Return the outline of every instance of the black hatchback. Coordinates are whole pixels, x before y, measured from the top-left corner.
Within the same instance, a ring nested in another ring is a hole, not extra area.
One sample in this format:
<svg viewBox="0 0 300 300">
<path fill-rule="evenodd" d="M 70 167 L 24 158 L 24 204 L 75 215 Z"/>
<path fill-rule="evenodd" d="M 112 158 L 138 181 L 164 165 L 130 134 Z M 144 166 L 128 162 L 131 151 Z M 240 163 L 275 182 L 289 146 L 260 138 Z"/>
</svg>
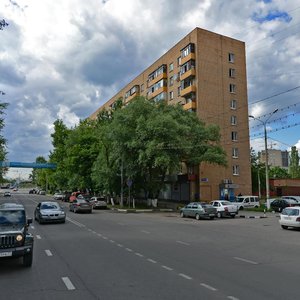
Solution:
<svg viewBox="0 0 300 300">
<path fill-rule="evenodd" d="M 288 199 L 276 199 L 272 201 L 270 205 L 271 209 L 272 209 L 276 212 L 280 212 L 285 208 L 287 207 L 300 206 L 300 205 L 296 200 Z"/>
</svg>

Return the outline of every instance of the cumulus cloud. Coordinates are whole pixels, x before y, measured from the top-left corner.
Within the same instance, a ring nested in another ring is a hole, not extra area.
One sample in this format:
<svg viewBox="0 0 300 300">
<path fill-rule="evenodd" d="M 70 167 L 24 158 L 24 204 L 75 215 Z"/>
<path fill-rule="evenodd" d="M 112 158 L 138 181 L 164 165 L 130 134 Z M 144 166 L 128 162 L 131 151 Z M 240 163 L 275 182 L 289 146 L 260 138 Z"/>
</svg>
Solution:
<svg viewBox="0 0 300 300">
<path fill-rule="evenodd" d="M 37 156 L 47 157 L 51 148 L 50 137 L 55 119 L 62 119 L 66 125 L 71 127 L 92 113 L 119 90 L 197 26 L 209 30 L 245 41 L 247 52 L 247 64 L 249 107 L 249 113 L 260 118 L 276 108 L 280 108 L 276 123 L 269 124 L 271 130 L 293 123 L 300 111 L 298 106 L 284 109 L 287 105 L 299 102 L 299 89 L 256 103 L 259 100 L 299 85 L 300 39 L 297 25 L 300 21 L 300 10 L 291 1 L 279 0 L 270 1 L 224 0 L 180 0 L 175 2 L 171 0 L 118 0 L 98 1 L 65 0 L 60 2 L 50 0 L 0 0 L 1 19 L 5 18 L 10 25 L 0 32 L 0 90 L 5 91 L 6 95 L 1 97 L 0 101 L 9 103 L 5 118 L 6 126 L 4 133 L 8 141 L 9 160 L 34 161 Z M 250 122 L 251 134 L 261 132 L 261 128 Z M 290 137 L 287 143 L 296 143 L 298 139 Z M 278 139 L 287 139 L 288 133 L 283 137 L 277 136 L 275 131 L 274 136 Z M 257 145 L 256 140 L 251 140 L 252 145 Z M 293 111 L 296 115 L 287 117 Z"/>
</svg>

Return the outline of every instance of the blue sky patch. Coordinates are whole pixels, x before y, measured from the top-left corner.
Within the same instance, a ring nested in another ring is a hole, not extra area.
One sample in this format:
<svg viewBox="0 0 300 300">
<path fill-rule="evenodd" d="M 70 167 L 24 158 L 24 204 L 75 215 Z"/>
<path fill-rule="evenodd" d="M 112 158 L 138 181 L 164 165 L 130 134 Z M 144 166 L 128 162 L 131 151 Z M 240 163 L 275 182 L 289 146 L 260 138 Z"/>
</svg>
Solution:
<svg viewBox="0 0 300 300">
<path fill-rule="evenodd" d="M 268 14 L 264 15 L 262 15 L 258 13 L 253 14 L 252 19 L 257 22 L 262 23 L 268 22 L 274 20 L 279 20 L 285 22 L 290 22 L 292 18 L 291 17 L 288 13 L 276 10 L 268 12 Z M 269 1 L 271 0 L 264 0 L 264 2 Z"/>
</svg>

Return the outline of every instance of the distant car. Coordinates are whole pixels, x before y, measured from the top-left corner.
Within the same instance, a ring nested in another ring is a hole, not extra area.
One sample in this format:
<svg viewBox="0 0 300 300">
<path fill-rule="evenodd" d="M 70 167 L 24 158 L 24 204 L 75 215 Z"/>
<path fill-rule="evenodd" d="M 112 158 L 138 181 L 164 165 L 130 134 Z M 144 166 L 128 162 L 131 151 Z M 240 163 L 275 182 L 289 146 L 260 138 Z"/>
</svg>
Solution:
<svg viewBox="0 0 300 300">
<path fill-rule="evenodd" d="M 232 202 L 232 204 L 236 205 L 239 210 L 243 210 L 245 208 L 258 208 L 260 205 L 259 199 L 257 196 L 253 196 L 249 195 L 251 196 L 240 196 L 236 197 L 236 201 Z"/>
<path fill-rule="evenodd" d="M 53 195 L 53 199 L 57 201 L 58 200 L 63 200 L 65 196 L 65 194 L 61 193 L 56 193 Z"/>
<path fill-rule="evenodd" d="M 231 202 L 223 200 L 216 200 L 211 202 L 211 205 L 217 209 L 217 217 L 220 218 L 227 216 L 229 216 L 233 218 L 238 214 L 238 208 L 237 206 L 232 204 Z"/>
<path fill-rule="evenodd" d="M 180 216 L 183 217 L 193 217 L 197 219 L 198 220 L 202 218 L 205 218 L 214 219 L 216 215 L 217 211 L 212 205 L 207 204 L 203 204 L 199 202 L 192 202 L 187 205 L 180 210 Z"/>
<path fill-rule="evenodd" d="M 106 201 L 104 197 L 99 197 L 93 196 L 95 197 L 91 197 L 89 201 L 92 205 L 94 209 L 107 209 L 107 205 Z"/>
<path fill-rule="evenodd" d="M 288 207 L 284 209 L 280 215 L 279 223 L 283 229 L 288 229 L 289 227 L 296 228 L 300 228 L 300 207 Z"/>
<path fill-rule="evenodd" d="M 285 199 L 289 199 L 297 201 L 299 204 L 300 202 L 300 196 L 283 196 L 280 198 Z"/>
<path fill-rule="evenodd" d="M 4 197 L 10 197 L 11 196 L 11 192 L 9 191 L 5 191 L 4 193 Z"/>
<path fill-rule="evenodd" d="M 59 204 L 59 203 L 51 201 L 46 201 L 38 204 L 34 212 L 34 219 L 40 223 L 45 223 L 58 222 L 65 223 L 66 218 L 66 214 L 63 208 Z"/>
<path fill-rule="evenodd" d="M 46 194 L 45 190 L 39 190 L 38 194 L 42 195 L 46 195 Z"/>
<path fill-rule="evenodd" d="M 92 213 L 92 204 L 91 204 L 83 198 L 77 198 L 71 202 L 69 206 L 69 210 L 75 213 L 79 212 L 83 212 Z"/>
<path fill-rule="evenodd" d="M 297 201 L 289 199 L 285 199 L 280 198 L 273 200 L 270 204 L 270 208 L 276 212 L 280 212 L 287 207 L 291 207 L 299 205 Z"/>
</svg>

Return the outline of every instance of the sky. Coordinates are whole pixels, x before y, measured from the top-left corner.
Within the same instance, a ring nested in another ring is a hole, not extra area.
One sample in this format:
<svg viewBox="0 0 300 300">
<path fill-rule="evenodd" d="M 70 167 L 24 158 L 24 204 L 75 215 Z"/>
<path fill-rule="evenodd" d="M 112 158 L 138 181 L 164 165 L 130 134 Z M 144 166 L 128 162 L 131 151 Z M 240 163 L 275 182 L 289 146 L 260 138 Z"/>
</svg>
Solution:
<svg viewBox="0 0 300 300">
<path fill-rule="evenodd" d="M 192 30 L 198 27 L 244 41 L 246 45 L 249 114 L 260 120 L 249 119 L 251 147 L 258 151 L 264 149 L 263 123 L 265 122 L 268 133 L 268 147 L 275 149 L 287 150 L 296 145 L 300 151 L 300 18 L 300 0 L 120 0 L 63 0 L 59 1 L 47 0 L 0 0 L 0 20 L 4 19 L 9 25 L 0 30 L 0 90 L 6 94 L 0 96 L 0 102 L 10 103 L 5 112 L 5 126 L 3 134 L 7 141 L 8 161 L 33 162 L 39 155 L 47 158 L 52 149 L 51 136 L 54 120 L 61 119 L 70 128 L 78 124 L 79 120 L 85 119 Z M 11 170 L 10 175 L 16 177 L 32 170 Z"/>
</svg>

